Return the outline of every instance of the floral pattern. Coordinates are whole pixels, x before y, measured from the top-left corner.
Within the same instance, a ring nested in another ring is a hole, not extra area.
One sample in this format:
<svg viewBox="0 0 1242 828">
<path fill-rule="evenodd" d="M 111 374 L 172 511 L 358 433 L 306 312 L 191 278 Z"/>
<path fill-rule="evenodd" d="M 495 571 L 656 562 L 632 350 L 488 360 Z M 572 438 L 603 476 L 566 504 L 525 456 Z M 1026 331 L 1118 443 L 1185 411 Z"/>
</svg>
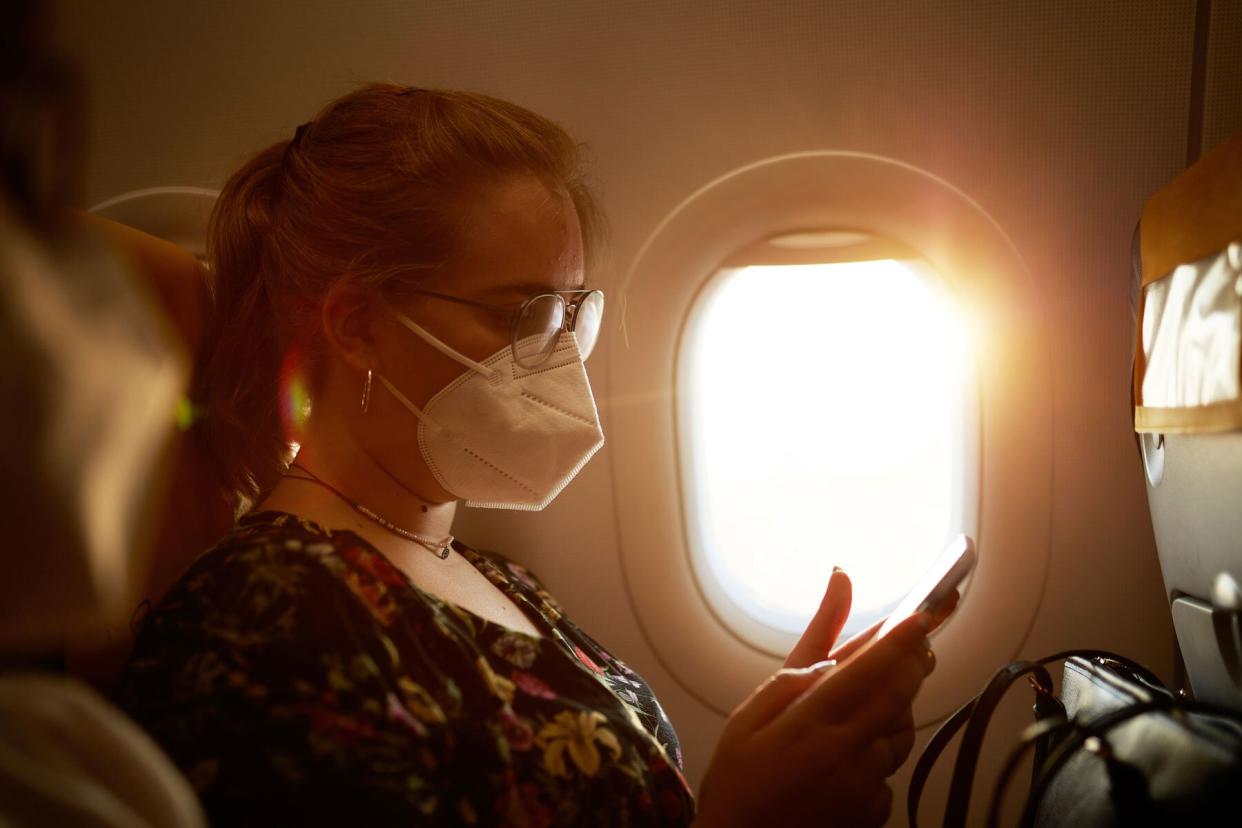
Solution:
<svg viewBox="0 0 1242 828">
<path fill-rule="evenodd" d="M 266 512 L 244 517 L 234 532 L 197 561 L 144 623 L 124 677 L 120 702 L 159 740 L 195 786 L 215 824 L 442 824 L 534 826 L 583 825 L 687 825 L 694 816 L 694 800 L 684 779 L 677 736 L 646 682 L 566 618 L 561 608 L 529 569 L 458 543 L 455 548 L 529 616 L 542 635 L 536 637 L 499 625 L 417 588 L 377 550 L 354 532 L 328 531 L 285 513 Z"/>
<path fill-rule="evenodd" d="M 564 712 L 556 714 L 555 721 L 545 725 L 534 740 L 542 748 L 545 768 L 556 776 L 568 778 L 572 775 L 565 762 L 565 753 L 569 755 L 578 771 L 590 777 L 597 776 L 601 763 L 601 755 L 596 746 L 596 741 L 610 750 L 613 762 L 619 759 L 622 752 L 616 735 L 610 730 L 600 725 L 608 719 L 596 711 L 576 713 Z"/>
</svg>

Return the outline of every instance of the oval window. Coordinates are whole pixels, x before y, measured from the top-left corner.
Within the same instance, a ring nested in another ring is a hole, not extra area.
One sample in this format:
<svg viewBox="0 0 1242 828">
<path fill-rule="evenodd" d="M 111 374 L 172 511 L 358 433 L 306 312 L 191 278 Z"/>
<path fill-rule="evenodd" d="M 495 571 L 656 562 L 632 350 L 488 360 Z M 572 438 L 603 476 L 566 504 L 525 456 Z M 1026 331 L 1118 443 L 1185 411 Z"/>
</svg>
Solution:
<svg viewBox="0 0 1242 828">
<path fill-rule="evenodd" d="M 717 272 L 704 287 L 689 313 L 678 356 L 678 431 L 683 501 L 694 573 L 714 613 L 737 635 L 758 648 L 783 656 L 815 612 L 834 565 L 846 569 L 854 583 L 854 604 L 845 634 L 860 630 L 893 609 L 957 531 L 973 532 L 977 505 L 978 426 L 973 353 L 964 320 L 940 277 L 920 260 L 881 259 L 827 263 L 729 266 Z"/>
</svg>

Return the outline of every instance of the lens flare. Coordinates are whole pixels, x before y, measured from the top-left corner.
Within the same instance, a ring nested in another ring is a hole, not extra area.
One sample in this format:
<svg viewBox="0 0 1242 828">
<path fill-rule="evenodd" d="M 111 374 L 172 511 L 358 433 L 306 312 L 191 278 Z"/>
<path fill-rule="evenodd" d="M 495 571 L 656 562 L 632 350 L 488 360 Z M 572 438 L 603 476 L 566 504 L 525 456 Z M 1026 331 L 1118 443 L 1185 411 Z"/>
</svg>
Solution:
<svg viewBox="0 0 1242 828">
<path fill-rule="evenodd" d="M 301 348 L 292 347 L 286 351 L 280 374 L 279 401 L 279 410 L 286 440 L 291 443 L 300 443 L 311 412 L 309 365 Z"/>
<path fill-rule="evenodd" d="M 204 409 L 196 404 L 187 396 L 183 394 L 176 400 L 174 415 L 174 421 L 179 431 L 188 432 L 205 414 Z"/>
</svg>

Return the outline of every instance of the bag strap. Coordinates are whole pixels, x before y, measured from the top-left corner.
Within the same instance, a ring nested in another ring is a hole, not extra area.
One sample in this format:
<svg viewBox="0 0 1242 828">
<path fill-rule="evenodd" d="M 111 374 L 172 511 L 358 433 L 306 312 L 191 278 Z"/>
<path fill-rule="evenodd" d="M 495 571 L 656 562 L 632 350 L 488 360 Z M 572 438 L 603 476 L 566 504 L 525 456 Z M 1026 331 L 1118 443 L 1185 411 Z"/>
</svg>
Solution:
<svg viewBox="0 0 1242 828">
<path fill-rule="evenodd" d="M 1017 678 L 1028 675 L 1051 693 L 1052 683 L 1047 669 L 1039 662 L 1015 662 L 995 677 L 980 697 L 979 703 L 966 725 L 954 767 L 943 825 L 947 828 L 960 828 L 965 825 L 975 774 L 987 727 L 993 714 L 1009 688 Z"/>
<path fill-rule="evenodd" d="M 955 764 L 943 824 L 944 828 L 961 828 L 965 823 L 972 787 L 984 736 L 993 713 L 1010 686 L 1023 675 L 1032 675 L 1037 687 L 1036 715 L 1042 719 L 1050 716 L 1064 718 L 1064 710 L 1051 694 L 1052 682 L 1045 665 L 1073 657 L 1100 659 L 1123 666 L 1159 688 L 1165 687 L 1156 675 L 1141 664 L 1109 651 L 1085 649 L 1074 649 L 1060 652 L 1034 661 L 1013 662 L 998 672 L 980 694 L 953 713 L 932 737 L 915 765 L 907 798 L 907 810 L 910 828 L 917 828 L 917 811 L 925 785 L 939 757 L 959 730 L 966 728 Z"/>
<path fill-rule="evenodd" d="M 975 697 L 954 712 L 934 734 L 920 756 L 913 771 L 907 796 L 908 825 L 912 828 L 918 828 L 917 813 L 923 790 L 931 771 L 944 749 L 973 713 L 980 697 Z"/>
<path fill-rule="evenodd" d="M 964 825 L 976 768 L 987 725 L 996 707 L 1014 681 L 1032 672 L 1046 687 L 1050 687 L 1050 678 L 1046 669 L 1037 662 L 1013 662 L 994 676 L 984 691 L 953 714 L 935 733 L 919 759 L 913 772 L 907 799 L 908 816 L 910 828 L 917 828 L 917 812 L 922 793 L 932 769 L 945 748 L 960 729 L 966 728 L 955 764 L 943 825 L 952 828 Z"/>
<path fill-rule="evenodd" d="M 1077 657 L 1089 660 L 1097 660 L 1120 666 L 1137 675 L 1145 682 L 1155 689 L 1161 690 L 1171 696 L 1173 695 L 1159 677 L 1145 666 L 1124 656 L 1108 651 L 1088 649 L 1077 649 L 1062 652 L 1040 660 L 1041 665 L 1073 657 Z"/>
<path fill-rule="evenodd" d="M 1009 784 L 1025 756 L 1034 746 L 1053 738 L 1063 737 L 1066 733 L 1074 730 L 1077 726 L 1074 722 L 1061 717 L 1051 717 L 1045 720 L 1035 722 L 1024 731 L 1018 745 L 1010 751 L 995 785 L 986 823 L 989 828 L 998 828 L 1000 817 L 1000 812 Z M 1041 766 L 1037 759 L 1036 768 Z"/>
</svg>

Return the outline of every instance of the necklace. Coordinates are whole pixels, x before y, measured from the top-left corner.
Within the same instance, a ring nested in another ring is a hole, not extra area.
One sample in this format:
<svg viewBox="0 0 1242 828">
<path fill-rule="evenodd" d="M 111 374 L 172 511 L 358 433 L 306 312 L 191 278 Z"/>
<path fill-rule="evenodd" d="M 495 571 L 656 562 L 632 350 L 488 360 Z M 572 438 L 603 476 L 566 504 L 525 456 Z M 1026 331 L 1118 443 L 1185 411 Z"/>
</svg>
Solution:
<svg viewBox="0 0 1242 828">
<path fill-rule="evenodd" d="M 447 559 L 454 539 L 452 535 L 437 539 L 415 533 L 397 526 L 379 515 L 364 505 L 354 500 L 301 465 L 294 463 L 289 467 L 299 469 L 306 476 L 285 474 L 287 478 L 315 483 L 323 487 L 341 499 L 361 514 L 399 537 L 412 541 L 434 553 L 442 560 Z"/>
</svg>

